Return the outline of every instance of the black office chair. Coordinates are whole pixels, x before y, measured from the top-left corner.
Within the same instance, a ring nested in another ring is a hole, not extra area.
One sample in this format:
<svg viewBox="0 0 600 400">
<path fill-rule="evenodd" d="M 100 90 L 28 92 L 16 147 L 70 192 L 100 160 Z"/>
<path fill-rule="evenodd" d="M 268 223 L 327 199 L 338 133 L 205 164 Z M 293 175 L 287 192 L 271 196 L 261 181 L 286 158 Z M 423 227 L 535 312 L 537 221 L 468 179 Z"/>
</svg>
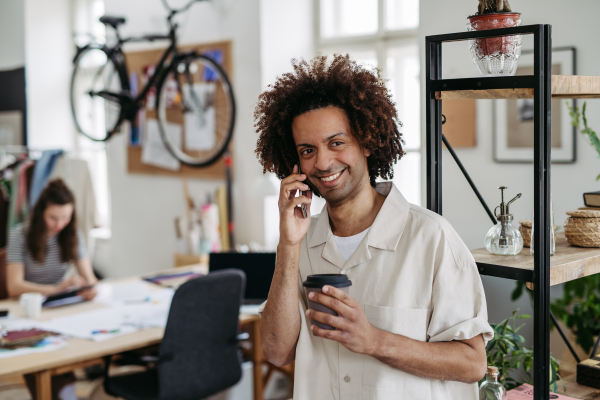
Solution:
<svg viewBox="0 0 600 400">
<path fill-rule="evenodd" d="M 239 311 L 245 289 L 245 274 L 239 270 L 230 269 L 212 273 L 206 276 L 188 281 L 177 290 L 173 298 L 164 335 L 157 360 L 157 368 L 150 368 L 145 371 L 126 375 L 108 377 L 110 359 L 106 359 L 104 387 L 107 394 L 131 400 L 196 400 L 205 398 L 232 386 L 241 379 L 241 359 L 237 341 L 246 337 L 238 335 Z"/>
</svg>

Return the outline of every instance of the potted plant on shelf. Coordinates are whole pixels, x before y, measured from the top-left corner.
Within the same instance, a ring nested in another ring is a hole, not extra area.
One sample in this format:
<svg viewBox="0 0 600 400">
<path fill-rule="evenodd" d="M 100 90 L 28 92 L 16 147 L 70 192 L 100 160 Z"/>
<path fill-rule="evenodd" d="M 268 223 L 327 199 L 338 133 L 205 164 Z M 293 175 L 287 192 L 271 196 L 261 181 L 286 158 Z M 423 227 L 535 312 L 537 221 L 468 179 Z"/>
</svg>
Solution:
<svg viewBox="0 0 600 400">
<path fill-rule="evenodd" d="M 521 51 L 522 36 L 518 35 L 469 40 L 469 48 L 474 63 L 482 76 L 511 76 L 515 74 Z M 478 10 L 476 14 L 468 17 L 469 21 L 466 28 L 470 31 L 476 31 L 492 29 L 515 27 L 521 25 L 520 13 L 512 11 L 508 0 L 479 0 Z"/>
<path fill-rule="evenodd" d="M 533 377 L 531 371 L 533 364 L 533 348 L 524 347 L 525 340 L 523 336 L 517 333 L 525 325 L 516 326 L 516 319 L 528 319 L 532 317 L 528 315 L 518 314 L 519 308 L 513 312 L 511 317 L 504 320 L 497 324 L 490 324 L 494 331 L 494 338 L 488 342 L 486 347 L 487 355 L 487 364 L 490 366 L 496 366 L 499 370 L 499 376 L 498 380 L 505 387 L 507 391 L 526 383 L 533 384 Z M 558 381 L 562 381 L 558 371 L 559 363 L 551 356 L 551 363 L 550 390 L 556 394 L 558 391 Z M 481 384 L 485 377 L 478 383 Z M 563 390 L 566 389 L 563 382 Z"/>
<path fill-rule="evenodd" d="M 582 360 L 588 358 L 600 332 L 600 275 L 593 275 L 563 283 L 563 297 L 552 300 L 550 307 L 553 314 L 569 328 L 568 339 L 573 346 L 575 351 Z M 566 346 L 560 358 L 560 372 L 563 377 L 576 373 L 577 362 Z M 511 295 L 511 300 L 516 302 L 526 290 L 531 303 L 533 304 L 533 292 L 526 289 L 525 282 L 518 281 Z M 555 325 L 551 322 L 551 331 Z"/>
<path fill-rule="evenodd" d="M 590 354 L 600 333 L 600 275 L 592 275 L 564 283 L 563 297 L 555 300 L 551 303 L 551 310 L 557 318 L 561 319 L 564 323 L 571 331 L 569 339 L 581 359 L 591 358 Z M 576 372 L 576 361 L 569 351 L 565 348 L 561 361 L 561 369 L 568 373 L 572 373 Z"/>
<path fill-rule="evenodd" d="M 566 103 L 567 107 L 569 110 L 571 118 L 571 123 L 575 128 L 579 130 L 581 134 L 587 135 L 590 145 L 594 147 L 600 159 L 600 139 L 597 134 L 592 128 L 588 126 L 588 121 L 586 115 L 586 102 L 584 102 L 580 113 L 578 106 L 572 107 L 567 101 Z M 583 129 L 580 128 L 580 117 L 583 121 Z M 600 174 L 596 176 L 596 180 L 600 180 Z"/>
</svg>

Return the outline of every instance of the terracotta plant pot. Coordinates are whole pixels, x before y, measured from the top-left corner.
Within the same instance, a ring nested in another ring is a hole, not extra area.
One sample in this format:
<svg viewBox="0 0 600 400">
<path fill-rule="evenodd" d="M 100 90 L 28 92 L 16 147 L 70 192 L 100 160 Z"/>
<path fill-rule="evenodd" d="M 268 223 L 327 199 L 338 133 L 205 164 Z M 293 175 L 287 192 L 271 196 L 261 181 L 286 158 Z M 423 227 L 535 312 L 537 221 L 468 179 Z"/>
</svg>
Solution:
<svg viewBox="0 0 600 400">
<path fill-rule="evenodd" d="M 482 76 L 507 76 L 514 75 L 517 67 L 518 59 L 520 57 L 522 36 L 520 35 L 490 38 L 469 40 L 469 47 L 473 60 Z M 521 25 L 520 13 L 512 12 L 505 12 L 501 13 L 496 13 L 470 16 L 467 26 L 468 31 L 475 31 L 514 27 Z"/>
<path fill-rule="evenodd" d="M 474 31 L 514 27 L 520 25 L 520 13 L 508 12 L 504 12 L 502 13 L 497 13 L 478 15 L 469 17 L 469 21 Z M 512 47 L 513 37 L 508 36 L 506 37 L 502 37 L 483 39 L 476 39 L 484 55 L 490 55 L 498 52 L 507 53 Z"/>
</svg>

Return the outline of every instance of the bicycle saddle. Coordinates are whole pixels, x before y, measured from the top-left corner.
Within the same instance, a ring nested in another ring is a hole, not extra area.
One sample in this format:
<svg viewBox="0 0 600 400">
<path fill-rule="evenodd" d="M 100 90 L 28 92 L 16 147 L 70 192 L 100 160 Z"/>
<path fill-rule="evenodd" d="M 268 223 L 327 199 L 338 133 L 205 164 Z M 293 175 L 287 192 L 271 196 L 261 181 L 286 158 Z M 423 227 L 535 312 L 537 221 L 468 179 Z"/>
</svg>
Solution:
<svg viewBox="0 0 600 400">
<path fill-rule="evenodd" d="M 100 22 L 106 25 L 110 25 L 113 29 L 117 29 L 118 26 L 125 23 L 126 21 L 125 17 L 121 17 L 107 16 L 106 15 L 99 18 Z"/>
</svg>

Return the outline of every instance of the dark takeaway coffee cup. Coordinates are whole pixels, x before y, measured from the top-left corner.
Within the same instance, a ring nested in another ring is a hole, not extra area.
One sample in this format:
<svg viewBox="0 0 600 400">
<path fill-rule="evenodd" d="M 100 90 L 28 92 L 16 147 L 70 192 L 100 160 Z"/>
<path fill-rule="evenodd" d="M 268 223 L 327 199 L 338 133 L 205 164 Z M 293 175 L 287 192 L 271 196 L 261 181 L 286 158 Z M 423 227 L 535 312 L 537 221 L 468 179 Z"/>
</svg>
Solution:
<svg viewBox="0 0 600 400">
<path fill-rule="evenodd" d="M 322 293 L 323 286 L 328 285 L 340 289 L 349 295 L 349 289 L 352 283 L 345 274 L 318 274 L 314 275 L 309 275 L 303 284 L 308 301 L 308 305 L 309 309 L 326 313 L 337 317 L 338 313 L 320 303 L 314 302 L 309 298 L 309 294 L 312 292 Z M 331 326 L 311 319 L 312 323 L 323 329 L 330 330 L 335 330 L 335 328 Z"/>
</svg>

